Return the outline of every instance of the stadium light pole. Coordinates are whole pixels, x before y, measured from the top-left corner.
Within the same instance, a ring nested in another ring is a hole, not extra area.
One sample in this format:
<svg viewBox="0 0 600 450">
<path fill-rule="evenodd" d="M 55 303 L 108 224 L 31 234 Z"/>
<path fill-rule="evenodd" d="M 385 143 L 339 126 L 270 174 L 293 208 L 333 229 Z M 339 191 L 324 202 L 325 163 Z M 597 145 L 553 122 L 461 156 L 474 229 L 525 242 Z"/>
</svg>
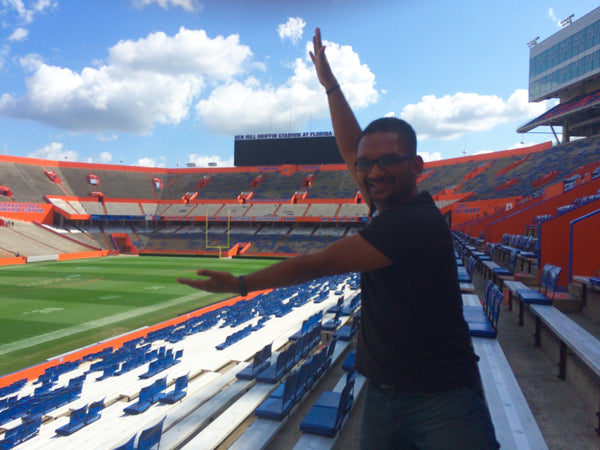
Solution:
<svg viewBox="0 0 600 450">
<path fill-rule="evenodd" d="M 564 27 L 571 24 L 574 17 L 574 14 L 571 14 L 571 15 L 561 21 L 560 24 L 563 28 Z"/>
</svg>

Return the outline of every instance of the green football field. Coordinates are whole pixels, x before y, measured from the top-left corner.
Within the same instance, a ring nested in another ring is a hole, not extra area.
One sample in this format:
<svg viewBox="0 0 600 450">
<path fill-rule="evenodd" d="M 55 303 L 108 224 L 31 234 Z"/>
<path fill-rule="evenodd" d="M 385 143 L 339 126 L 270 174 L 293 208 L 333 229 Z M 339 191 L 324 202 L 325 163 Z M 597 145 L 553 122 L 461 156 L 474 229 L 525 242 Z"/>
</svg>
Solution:
<svg viewBox="0 0 600 450">
<path fill-rule="evenodd" d="M 0 376 L 40 363 L 48 359 L 142 327 L 155 324 L 233 296 L 229 294 L 210 294 L 176 283 L 177 276 L 193 278 L 197 269 L 227 270 L 237 274 L 247 273 L 275 263 L 273 259 L 226 259 L 191 257 L 165 257 L 159 256 L 121 257 L 110 257 L 58 262 L 48 262 L 0 267 Z"/>
</svg>

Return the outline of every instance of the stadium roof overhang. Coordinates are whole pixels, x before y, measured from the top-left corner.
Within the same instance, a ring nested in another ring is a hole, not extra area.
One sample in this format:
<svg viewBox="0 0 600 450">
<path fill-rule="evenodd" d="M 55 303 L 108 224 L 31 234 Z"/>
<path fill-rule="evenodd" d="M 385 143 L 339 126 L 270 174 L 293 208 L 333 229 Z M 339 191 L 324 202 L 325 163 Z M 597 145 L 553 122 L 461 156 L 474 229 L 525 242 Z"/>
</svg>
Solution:
<svg viewBox="0 0 600 450">
<path fill-rule="evenodd" d="M 577 136 L 589 136 L 598 132 L 600 125 L 600 90 L 560 104 L 551 109 L 517 129 L 517 133 L 525 133 L 539 126 L 568 126 L 570 135 Z"/>
</svg>

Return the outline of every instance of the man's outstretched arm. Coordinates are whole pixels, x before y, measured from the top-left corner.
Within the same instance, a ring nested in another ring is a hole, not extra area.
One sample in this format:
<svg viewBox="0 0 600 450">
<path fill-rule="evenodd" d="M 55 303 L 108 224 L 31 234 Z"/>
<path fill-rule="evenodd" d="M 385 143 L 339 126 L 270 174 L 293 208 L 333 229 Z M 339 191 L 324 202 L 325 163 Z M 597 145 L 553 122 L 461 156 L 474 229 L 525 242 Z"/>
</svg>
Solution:
<svg viewBox="0 0 600 450">
<path fill-rule="evenodd" d="M 325 54 L 325 47 L 322 43 L 320 30 L 318 27 L 313 38 L 313 50 L 310 55 L 315 67 L 318 78 L 320 82 L 326 90 L 333 129 L 339 151 L 359 189 L 365 202 L 370 205 L 368 196 L 358 176 L 355 168 L 357 141 L 362 131 L 342 91 L 336 78 L 333 73 Z"/>
<path fill-rule="evenodd" d="M 389 265 L 393 262 L 358 234 L 353 236 L 344 238 L 331 244 L 321 251 L 312 254 L 302 255 L 285 260 L 245 276 L 243 281 L 245 290 L 249 292 L 259 290 L 295 285 L 318 278 L 347 273 L 375 270 Z M 235 275 L 225 272 L 205 270 L 197 270 L 198 275 L 205 278 L 194 279 L 180 278 L 177 281 L 195 288 L 212 292 L 223 292 L 240 293 L 240 281 Z"/>
</svg>

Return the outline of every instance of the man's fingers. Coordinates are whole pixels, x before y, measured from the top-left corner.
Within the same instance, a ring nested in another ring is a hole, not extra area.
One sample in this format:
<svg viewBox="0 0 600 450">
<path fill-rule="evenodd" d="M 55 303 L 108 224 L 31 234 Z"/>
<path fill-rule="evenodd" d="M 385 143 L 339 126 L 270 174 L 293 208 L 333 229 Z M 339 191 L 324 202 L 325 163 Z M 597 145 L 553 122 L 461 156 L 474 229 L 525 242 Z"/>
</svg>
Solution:
<svg viewBox="0 0 600 450">
<path fill-rule="evenodd" d="M 214 276 L 217 272 L 211 270 L 205 269 L 200 269 L 195 273 L 200 276 L 205 276 L 210 277 Z"/>
</svg>

